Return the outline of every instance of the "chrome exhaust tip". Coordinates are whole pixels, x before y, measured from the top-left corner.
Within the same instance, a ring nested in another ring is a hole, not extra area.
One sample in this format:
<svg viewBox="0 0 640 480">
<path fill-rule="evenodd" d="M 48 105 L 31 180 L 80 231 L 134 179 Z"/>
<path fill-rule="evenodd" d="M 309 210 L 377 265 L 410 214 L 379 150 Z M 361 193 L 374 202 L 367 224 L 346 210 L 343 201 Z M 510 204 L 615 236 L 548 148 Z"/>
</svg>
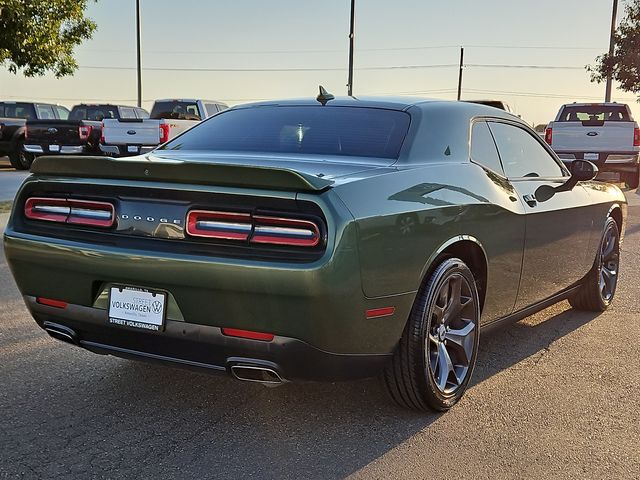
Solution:
<svg viewBox="0 0 640 480">
<path fill-rule="evenodd" d="M 257 365 L 232 365 L 230 368 L 232 374 L 237 380 L 259 383 L 268 387 L 272 387 L 279 386 L 286 382 L 275 369 Z"/>
<path fill-rule="evenodd" d="M 78 346 L 79 344 L 75 331 L 65 326 L 57 324 L 50 322 L 44 322 L 43 326 L 45 331 L 53 338 L 74 345 Z"/>
</svg>

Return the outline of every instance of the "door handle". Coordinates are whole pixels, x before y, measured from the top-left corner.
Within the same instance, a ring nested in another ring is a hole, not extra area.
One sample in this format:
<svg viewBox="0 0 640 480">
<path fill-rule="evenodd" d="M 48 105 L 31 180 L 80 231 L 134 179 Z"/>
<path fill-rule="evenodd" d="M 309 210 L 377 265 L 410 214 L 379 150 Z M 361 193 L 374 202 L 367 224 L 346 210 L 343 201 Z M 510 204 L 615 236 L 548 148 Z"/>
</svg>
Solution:
<svg viewBox="0 0 640 480">
<path fill-rule="evenodd" d="M 537 204 L 537 200 L 534 194 L 528 194 L 523 196 L 524 201 L 531 207 L 535 207 Z"/>
</svg>

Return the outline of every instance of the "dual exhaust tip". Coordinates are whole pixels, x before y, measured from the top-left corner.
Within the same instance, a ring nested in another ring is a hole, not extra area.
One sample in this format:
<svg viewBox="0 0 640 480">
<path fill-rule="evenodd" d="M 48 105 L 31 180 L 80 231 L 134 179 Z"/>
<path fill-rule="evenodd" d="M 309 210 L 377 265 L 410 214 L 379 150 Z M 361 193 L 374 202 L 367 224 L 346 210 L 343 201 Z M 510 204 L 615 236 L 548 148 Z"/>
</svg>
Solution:
<svg viewBox="0 0 640 480">
<path fill-rule="evenodd" d="M 230 365 L 231 374 L 238 380 L 250 382 L 259 383 L 268 387 L 275 387 L 287 383 L 274 368 L 257 364 L 247 364 L 241 363 Z M 79 345 L 78 337 L 75 331 L 65 326 L 51 322 L 44 322 L 43 327 L 48 334 L 55 339 L 77 346 Z"/>
</svg>

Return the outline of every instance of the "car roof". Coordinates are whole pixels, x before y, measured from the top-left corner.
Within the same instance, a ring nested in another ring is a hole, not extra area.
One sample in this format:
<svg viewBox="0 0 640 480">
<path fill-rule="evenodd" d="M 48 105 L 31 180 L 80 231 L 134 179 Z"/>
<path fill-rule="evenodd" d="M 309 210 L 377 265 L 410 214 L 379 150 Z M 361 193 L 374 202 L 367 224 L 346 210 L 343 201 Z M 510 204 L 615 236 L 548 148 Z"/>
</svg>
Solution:
<svg viewBox="0 0 640 480">
<path fill-rule="evenodd" d="M 225 103 L 217 100 L 196 99 L 192 98 L 171 98 L 167 99 L 158 99 L 154 101 L 157 102 L 191 102 L 195 103 L 199 101 L 203 102 L 204 103 L 214 103 L 219 104 L 226 105 Z"/>
<path fill-rule="evenodd" d="M 443 100 L 418 97 L 392 96 L 357 96 L 359 97 L 340 96 L 326 102 L 326 106 L 346 106 L 359 107 L 378 108 L 398 110 L 405 110 L 410 107 L 418 104 L 432 102 L 440 102 Z M 234 107 L 237 108 L 264 106 L 295 106 L 320 105 L 320 102 L 314 97 L 302 97 L 304 98 L 283 99 L 271 100 L 241 104 Z"/>
<path fill-rule="evenodd" d="M 616 106 L 627 107 L 628 105 L 624 103 L 612 102 L 575 102 L 571 103 L 568 103 L 563 105 L 563 107 L 578 106 L 578 107 L 593 106 Z"/>
</svg>

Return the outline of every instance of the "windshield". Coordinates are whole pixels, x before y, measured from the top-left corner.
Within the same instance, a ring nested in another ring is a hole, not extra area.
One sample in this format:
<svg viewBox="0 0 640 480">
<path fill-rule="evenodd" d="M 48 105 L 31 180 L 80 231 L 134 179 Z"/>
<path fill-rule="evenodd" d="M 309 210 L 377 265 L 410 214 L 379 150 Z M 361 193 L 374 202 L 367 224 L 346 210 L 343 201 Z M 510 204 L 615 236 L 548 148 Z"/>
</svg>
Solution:
<svg viewBox="0 0 640 480">
<path fill-rule="evenodd" d="M 21 118 L 25 119 L 32 120 L 36 119 L 35 110 L 33 105 L 29 103 L 6 103 L 4 104 L 0 104 L 0 117 L 13 118 Z"/>
<path fill-rule="evenodd" d="M 156 119 L 171 119 L 194 120 L 201 120 L 197 104 L 194 102 L 169 101 L 155 102 L 149 118 Z"/>
<path fill-rule="evenodd" d="M 101 121 L 104 119 L 115 119 L 119 118 L 117 107 L 113 106 L 102 106 L 98 105 L 94 106 L 86 106 L 78 106 L 73 108 L 69 116 L 69 120 L 80 120 Z"/>
<path fill-rule="evenodd" d="M 406 112 L 371 108 L 315 106 L 268 106 L 228 110 L 206 121 L 166 144 L 162 149 L 167 150 L 224 151 L 243 152 L 287 153 L 392 158 L 397 158 L 410 122 L 410 116 Z"/>
<path fill-rule="evenodd" d="M 625 105 L 599 105 L 573 106 L 565 106 L 558 120 L 560 122 L 569 122 L 610 121 L 623 121 L 628 122 L 632 120 Z"/>
</svg>

